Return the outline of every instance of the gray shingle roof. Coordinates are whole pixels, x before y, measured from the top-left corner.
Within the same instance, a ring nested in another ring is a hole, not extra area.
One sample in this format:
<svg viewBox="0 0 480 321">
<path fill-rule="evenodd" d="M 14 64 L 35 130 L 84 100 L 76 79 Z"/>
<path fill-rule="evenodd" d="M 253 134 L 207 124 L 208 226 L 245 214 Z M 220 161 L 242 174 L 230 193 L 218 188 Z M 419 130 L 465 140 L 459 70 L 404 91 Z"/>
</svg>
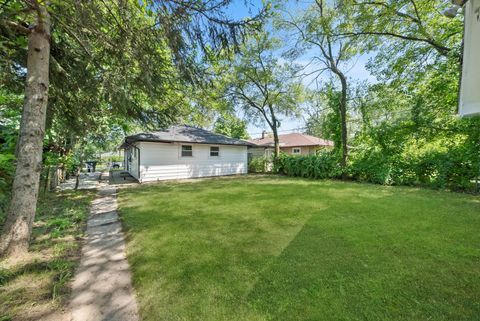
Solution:
<svg viewBox="0 0 480 321">
<path fill-rule="evenodd" d="M 207 130 L 191 126 L 183 125 L 176 126 L 171 126 L 170 128 L 146 133 L 141 133 L 129 136 L 126 137 L 121 147 L 137 141 L 156 142 L 176 142 L 193 143 L 204 144 L 227 145 L 252 146 L 253 144 L 247 141 L 233 138 L 211 132 Z"/>
</svg>

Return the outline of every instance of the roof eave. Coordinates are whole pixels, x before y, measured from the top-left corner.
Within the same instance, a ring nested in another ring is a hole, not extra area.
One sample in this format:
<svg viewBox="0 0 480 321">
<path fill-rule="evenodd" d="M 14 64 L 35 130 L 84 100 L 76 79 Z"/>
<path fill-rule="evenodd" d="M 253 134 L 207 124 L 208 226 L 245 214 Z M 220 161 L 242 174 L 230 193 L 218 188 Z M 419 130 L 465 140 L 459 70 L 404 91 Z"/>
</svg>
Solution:
<svg viewBox="0 0 480 321">
<path fill-rule="evenodd" d="M 156 143 L 154 142 L 163 143 L 176 143 L 195 144 L 214 145 L 218 145 L 237 146 L 253 146 L 253 144 L 245 143 L 240 144 L 228 143 L 208 142 L 197 142 L 191 141 L 175 140 L 171 140 L 151 139 L 136 139 L 134 140 L 129 140 L 129 142 L 151 142 Z"/>
</svg>

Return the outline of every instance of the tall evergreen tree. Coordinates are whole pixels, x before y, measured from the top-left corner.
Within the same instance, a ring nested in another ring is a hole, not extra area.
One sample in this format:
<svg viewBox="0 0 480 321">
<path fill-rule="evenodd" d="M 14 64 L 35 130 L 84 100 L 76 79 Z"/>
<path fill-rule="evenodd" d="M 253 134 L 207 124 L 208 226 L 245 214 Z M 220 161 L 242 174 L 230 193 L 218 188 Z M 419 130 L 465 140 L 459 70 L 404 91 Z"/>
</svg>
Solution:
<svg viewBox="0 0 480 321">
<path fill-rule="evenodd" d="M 15 0 L 6 2 L 1 6 L 0 37 L 2 46 L 9 49 L 1 71 L 18 80 L 22 79 L 23 67 L 26 71 L 25 100 L 19 134 L 16 170 L 13 184 L 11 204 L 0 240 L 0 254 L 11 256 L 24 254 L 27 250 L 37 201 L 50 86 L 55 93 L 54 105 L 59 108 L 57 114 L 65 113 L 74 120 L 80 106 L 86 106 L 82 111 L 87 115 L 112 110 L 112 114 L 150 121 L 168 118 L 171 114 L 161 107 L 162 98 L 181 99 L 178 83 L 186 82 L 193 84 L 201 80 L 202 70 L 197 64 L 199 55 L 198 50 L 227 48 L 238 45 L 246 27 L 257 27 L 259 17 L 238 21 L 230 20 L 224 12 L 230 1 L 140 1 L 133 0 L 65 1 Z M 22 37 L 28 38 L 26 54 L 22 44 Z M 95 117 L 85 117 L 80 118 L 95 123 Z"/>
</svg>

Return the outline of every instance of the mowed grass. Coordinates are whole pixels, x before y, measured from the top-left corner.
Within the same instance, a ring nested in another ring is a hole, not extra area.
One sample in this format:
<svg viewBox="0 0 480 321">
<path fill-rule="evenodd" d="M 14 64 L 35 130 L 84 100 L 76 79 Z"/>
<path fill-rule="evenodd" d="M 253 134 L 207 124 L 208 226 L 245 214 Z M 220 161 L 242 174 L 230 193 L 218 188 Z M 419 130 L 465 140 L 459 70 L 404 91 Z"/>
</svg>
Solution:
<svg viewBox="0 0 480 321">
<path fill-rule="evenodd" d="M 128 258 L 133 271 L 134 284 L 139 300 L 143 320 L 435 320 L 480 320 L 480 199 L 474 196 L 414 188 L 390 187 L 333 181 L 319 181 L 279 177 L 240 177 L 142 186 L 120 191 L 121 216 L 128 233 Z"/>
</svg>

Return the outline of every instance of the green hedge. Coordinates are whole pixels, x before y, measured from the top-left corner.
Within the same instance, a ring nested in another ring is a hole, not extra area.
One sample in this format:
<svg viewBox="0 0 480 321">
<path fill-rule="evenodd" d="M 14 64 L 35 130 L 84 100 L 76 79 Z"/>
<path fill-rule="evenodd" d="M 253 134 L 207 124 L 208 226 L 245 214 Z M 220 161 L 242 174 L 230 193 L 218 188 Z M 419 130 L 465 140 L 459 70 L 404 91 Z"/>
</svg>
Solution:
<svg viewBox="0 0 480 321">
<path fill-rule="evenodd" d="M 328 152 L 324 152 L 317 155 L 296 156 L 284 154 L 281 155 L 278 162 L 278 172 L 291 176 L 295 176 L 307 178 L 314 178 L 318 179 L 325 178 L 336 178 L 341 176 L 341 169 L 339 165 L 338 158 L 334 153 Z"/>
<path fill-rule="evenodd" d="M 385 156 L 380 150 L 367 150 L 352 152 L 347 169 L 348 177 L 355 180 L 385 185 L 396 185 L 427 186 L 435 188 L 446 188 L 454 190 L 472 191 L 476 189 L 474 182 L 480 170 L 479 157 L 474 153 L 469 153 L 460 147 L 446 150 L 424 150 L 396 155 L 392 157 Z M 339 178 L 342 172 L 337 154 L 330 152 L 325 152 L 318 155 L 295 156 L 283 154 L 280 158 L 278 169 L 280 173 L 291 176 L 320 179 L 327 178 Z"/>
</svg>

